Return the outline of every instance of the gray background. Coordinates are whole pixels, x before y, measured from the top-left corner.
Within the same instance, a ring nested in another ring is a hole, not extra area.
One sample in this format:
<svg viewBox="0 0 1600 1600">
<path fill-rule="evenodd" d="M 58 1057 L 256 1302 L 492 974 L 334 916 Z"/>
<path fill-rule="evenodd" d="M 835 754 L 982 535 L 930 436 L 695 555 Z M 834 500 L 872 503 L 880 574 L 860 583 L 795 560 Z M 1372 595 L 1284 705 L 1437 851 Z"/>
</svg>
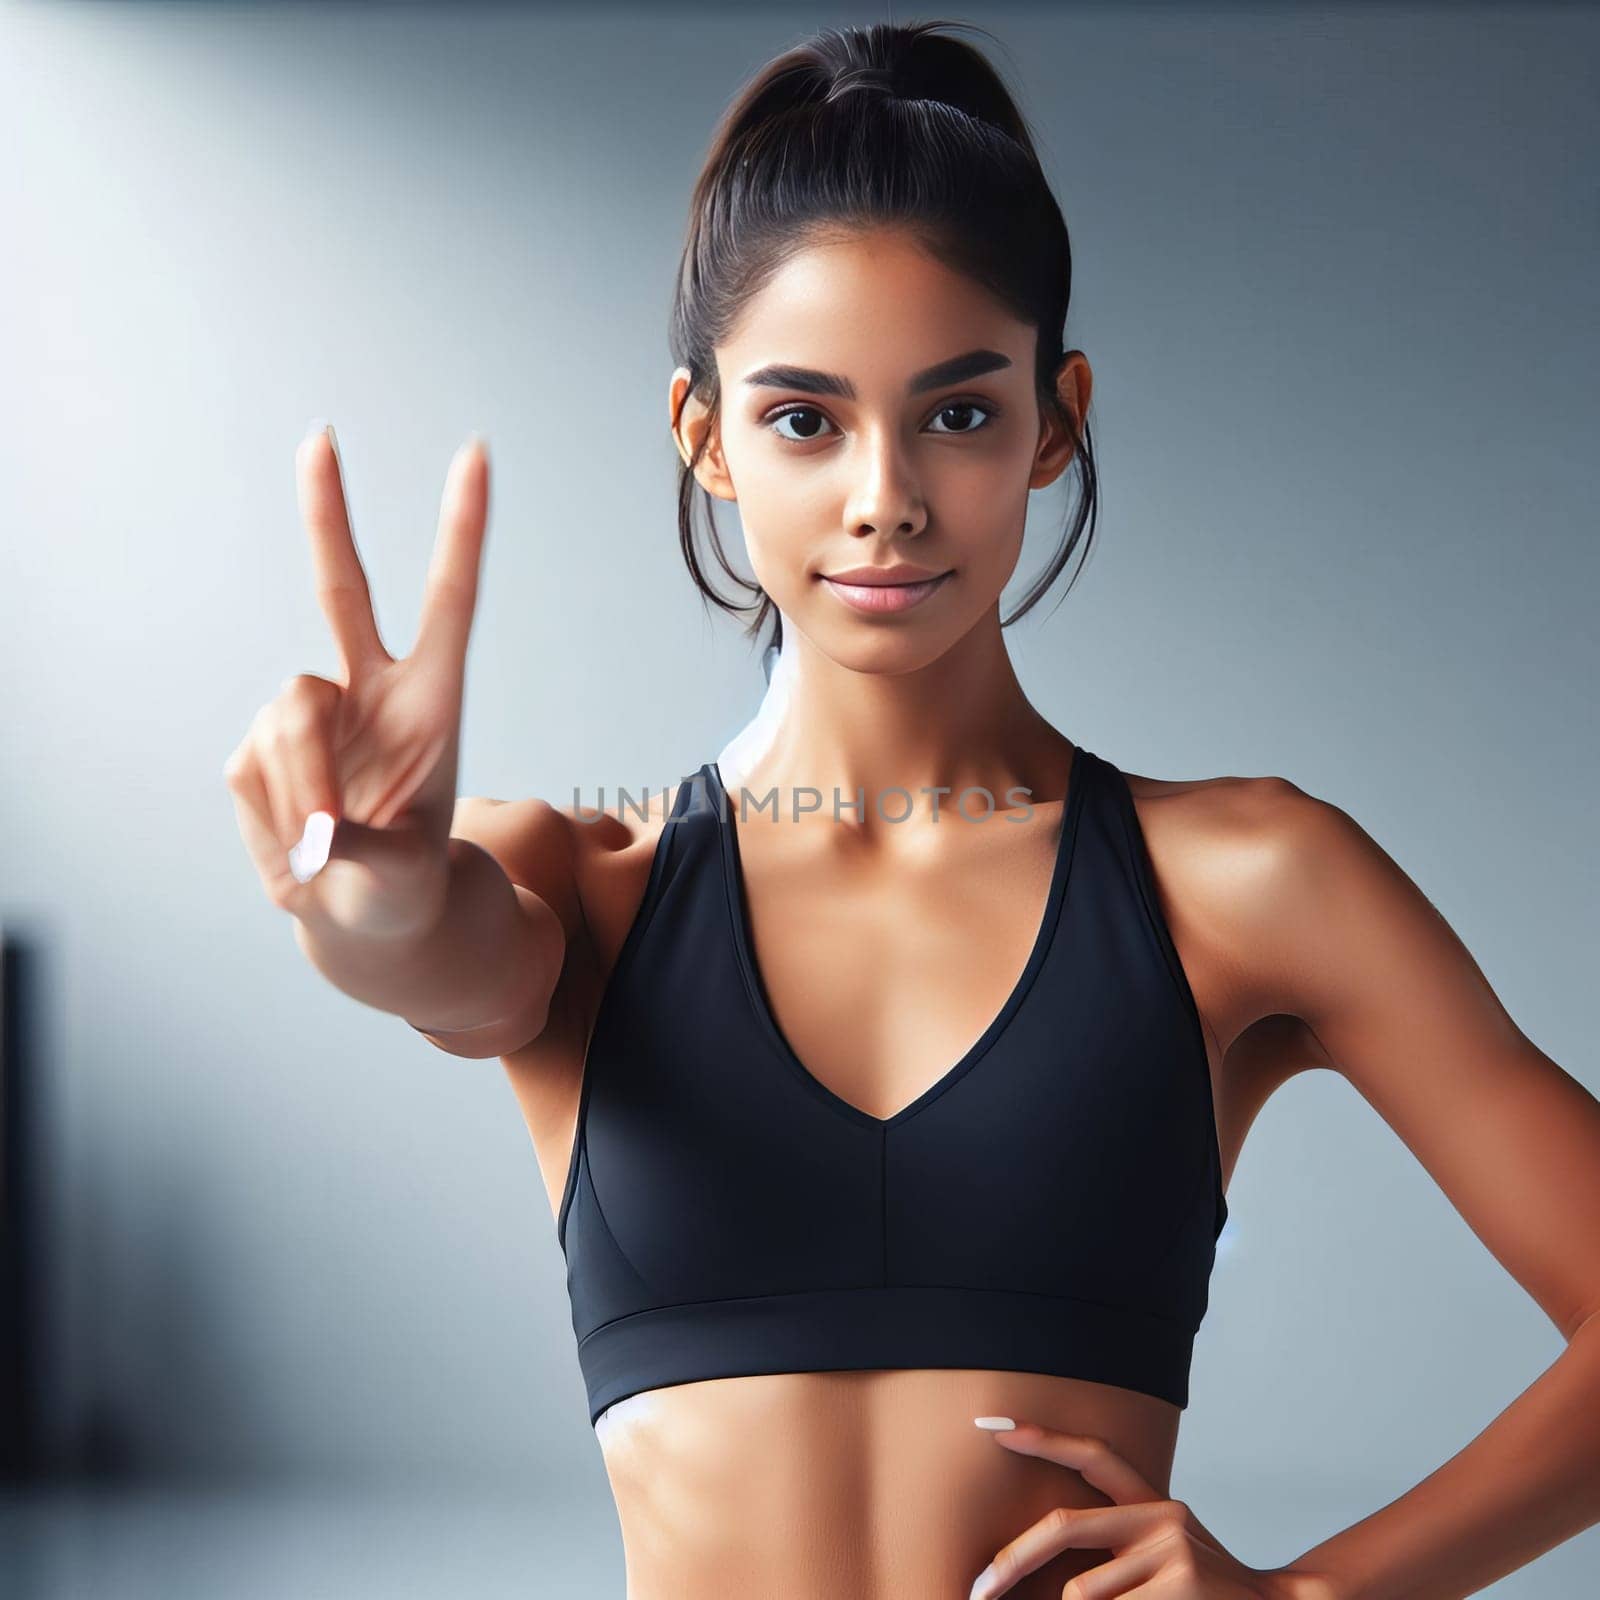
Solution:
<svg viewBox="0 0 1600 1600">
<path fill-rule="evenodd" d="M 622 1553 L 576 1364 L 555 1230 L 527 1136 L 498 1063 L 459 1061 L 320 980 L 261 891 L 238 836 L 221 764 L 287 674 L 335 668 L 293 499 L 292 454 L 309 418 L 333 419 L 386 642 L 410 648 L 449 453 L 474 428 L 491 442 L 494 506 L 469 669 L 461 792 L 570 800 L 574 785 L 669 783 L 718 751 L 756 709 L 761 671 L 732 621 L 704 614 L 675 548 L 666 319 L 688 195 L 716 115 L 751 70 L 816 25 L 884 16 L 873 8 L 231 7 L 31 3 L 0 9 L 0 697 L 0 917 L 42 950 L 52 1448 L 62 1466 L 109 1439 L 138 1491 L 94 1516 L 70 1495 L 5 1527 L 36 1592 L 177 1593 L 621 1593 Z M 1595 690 L 1596 13 L 1519 7 L 971 7 L 949 13 L 995 30 L 1073 232 L 1077 284 L 1067 338 L 1090 354 L 1104 502 L 1098 549 L 1071 596 L 1010 631 L 1024 687 L 1062 730 L 1128 769 L 1166 777 L 1277 772 L 1355 815 L 1435 900 L 1530 1037 L 1593 1090 Z M 1280 1563 L 1400 1494 L 1468 1442 L 1560 1353 L 1561 1339 L 1388 1128 L 1338 1075 L 1310 1072 L 1268 1103 L 1237 1170 L 1173 1486 L 1246 1561 Z M 1600 1551 L 1591 1531 L 1495 1587 L 1501 1595 L 1575 1596 Z M 1036 497 L 1015 597 L 1052 549 L 1067 506 L 1061 487 Z M 185 1492 L 232 1485 L 202 1525 Z M 372 1511 L 327 1511 L 334 1486 Z"/>
</svg>

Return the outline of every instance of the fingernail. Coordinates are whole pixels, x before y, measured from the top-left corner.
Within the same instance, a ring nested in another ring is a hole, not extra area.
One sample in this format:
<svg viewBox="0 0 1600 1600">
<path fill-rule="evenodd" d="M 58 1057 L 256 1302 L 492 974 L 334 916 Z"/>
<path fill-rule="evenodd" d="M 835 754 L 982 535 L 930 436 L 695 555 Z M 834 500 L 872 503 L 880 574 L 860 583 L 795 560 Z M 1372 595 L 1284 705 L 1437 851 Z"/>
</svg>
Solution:
<svg viewBox="0 0 1600 1600">
<path fill-rule="evenodd" d="M 332 424 L 323 419 L 318 418 L 311 421 L 307 426 L 302 443 L 311 442 L 318 434 L 325 433 L 328 438 L 336 459 L 342 469 L 342 460 L 336 434 Z"/>
<path fill-rule="evenodd" d="M 996 1576 L 993 1565 L 985 1568 L 975 1581 L 969 1593 L 968 1600 L 987 1600 L 992 1591 L 991 1585 Z"/>
<path fill-rule="evenodd" d="M 327 862 L 334 829 L 334 818 L 329 812 L 315 811 L 309 815 L 300 841 L 289 849 L 288 855 L 290 870 L 298 882 L 305 883 L 317 874 Z"/>
<path fill-rule="evenodd" d="M 1015 1423 L 1011 1418 L 1000 1416 L 981 1416 L 974 1419 L 975 1424 L 980 1428 L 987 1429 L 991 1431 L 1004 1431 L 1014 1429 Z"/>
</svg>

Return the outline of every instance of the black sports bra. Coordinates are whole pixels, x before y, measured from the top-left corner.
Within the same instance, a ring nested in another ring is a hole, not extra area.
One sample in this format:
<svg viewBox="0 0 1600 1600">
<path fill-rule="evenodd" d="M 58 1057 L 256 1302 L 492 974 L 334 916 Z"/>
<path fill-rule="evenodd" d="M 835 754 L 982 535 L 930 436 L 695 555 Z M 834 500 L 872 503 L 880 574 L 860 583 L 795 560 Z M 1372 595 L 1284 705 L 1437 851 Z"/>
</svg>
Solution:
<svg viewBox="0 0 1600 1600">
<path fill-rule="evenodd" d="M 643 898 L 604 991 L 588 1044 L 572 1156 L 557 1221 L 591 1423 L 614 1401 L 653 1388 L 733 1375 L 886 1368 L 1008 1369 L 1092 1380 L 1187 1404 L 1191 1347 L 1207 1307 L 1216 1240 L 1226 1217 L 1206 1049 L 1196 1004 L 1161 914 L 1132 798 L 1120 770 L 1080 746 L 1073 758 L 1047 905 L 1025 968 L 999 1013 L 963 1057 L 909 1105 L 881 1120 L 844 1101 L 807 1071 L 777 1028 L 753 957 L 735 825 L 715 761 L 684 780 L 656 846 Z"/>
</svg>

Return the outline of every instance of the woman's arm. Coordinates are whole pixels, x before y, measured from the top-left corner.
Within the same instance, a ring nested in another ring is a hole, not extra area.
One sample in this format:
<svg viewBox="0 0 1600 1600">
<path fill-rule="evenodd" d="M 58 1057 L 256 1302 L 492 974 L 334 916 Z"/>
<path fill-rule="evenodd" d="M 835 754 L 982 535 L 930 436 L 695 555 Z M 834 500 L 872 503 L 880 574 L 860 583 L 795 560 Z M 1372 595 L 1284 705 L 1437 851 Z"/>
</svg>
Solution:
<svg viewBox="0 0 1600 1600">
<path fill-rule="evenodd" d="M 439 917 L 428 930 L 404 941 L 360 939 L 298 919 L 296 944 L 325 978 L 365 1004 L 397 1014 L 443 1051 L 475 1060 L 510 1053 L 541 1033 L 564 962 L 566 935 L 560 907 L 572 898 L 570 853 L 564 819 L 555 808 L 538 799 L 513 802 L 458 797 L 451 825 L 449 888 Z"/>
<path fill-rule="evenodd" d="M 1330 1059 L 1421 1161 L 1474 1232 L 1553 1321 L 1568 1345 L 1554 1363 L 1462 1450 L 1406 1494 L 1289 1563 L 1285 1570 L 1322 1574 L 1347 1600 L 1452 1600 L 1475 1592 L 1600 1520 L 1600 1102 L 1520 1032 L 1451 927 L 1383 849 L 1342 810 L 1277 779 L 1258 791 L 1267 809 L 1243 893 L 1232 897 L 1234 946 L 1248 963 L 1265 1009 L 1303 1018 Z"/>
</svg>

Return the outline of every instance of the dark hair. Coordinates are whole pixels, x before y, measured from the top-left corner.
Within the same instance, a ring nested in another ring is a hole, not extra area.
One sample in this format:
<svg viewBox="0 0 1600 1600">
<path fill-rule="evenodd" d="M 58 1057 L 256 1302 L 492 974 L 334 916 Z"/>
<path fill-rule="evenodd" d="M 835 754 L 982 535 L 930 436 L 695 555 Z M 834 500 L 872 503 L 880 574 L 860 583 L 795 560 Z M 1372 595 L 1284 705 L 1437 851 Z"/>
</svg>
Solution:
<svg viewBox="0 0 1600 1600">
<path fill-rule="evenodd" d="M 756 613 L 745 631 L 752 637 L 773 617 L 772 648 L 781 644 L 781 616 L 760 586 L 743 578 L 727 561 L 706 490 L 710 547 L 723 574 L 755 597 L 745 603 L 725 598 L 711 586 L 695 549 L 692 515 L 697 485 L 693 472 L 720 418 L 721 396 L 713 349 L 728 334 L 745 304 L 788 259 L 821 239 L 876 225 L 904 226 L 933 257 L 983 286 L 1037 330 L 1035 390 L 1072 439 L 1083 490 L 1066 539 L 1005 626 L 1033 608 L 1083 539 L 1086 560 L 1099 502 L 1087 415 L 1081 436 L 1054 388 L 1071 288 L 1071 249 L 1064 219 L 1042 170 L 1029 129 L 996 69 L 976 47 L 937 31 L 973 25 L 931 21 L 823 30 L 769 62 L 739 92 L 719 121 L 694 191 L 671 317 L 671 356 L 691 374 L 688 391 L 708 403 L 709 425 L 689 464 L 679 463 L 678 512 L 680 547 L 702 596 L 731 613 Z"/>
</svg>

